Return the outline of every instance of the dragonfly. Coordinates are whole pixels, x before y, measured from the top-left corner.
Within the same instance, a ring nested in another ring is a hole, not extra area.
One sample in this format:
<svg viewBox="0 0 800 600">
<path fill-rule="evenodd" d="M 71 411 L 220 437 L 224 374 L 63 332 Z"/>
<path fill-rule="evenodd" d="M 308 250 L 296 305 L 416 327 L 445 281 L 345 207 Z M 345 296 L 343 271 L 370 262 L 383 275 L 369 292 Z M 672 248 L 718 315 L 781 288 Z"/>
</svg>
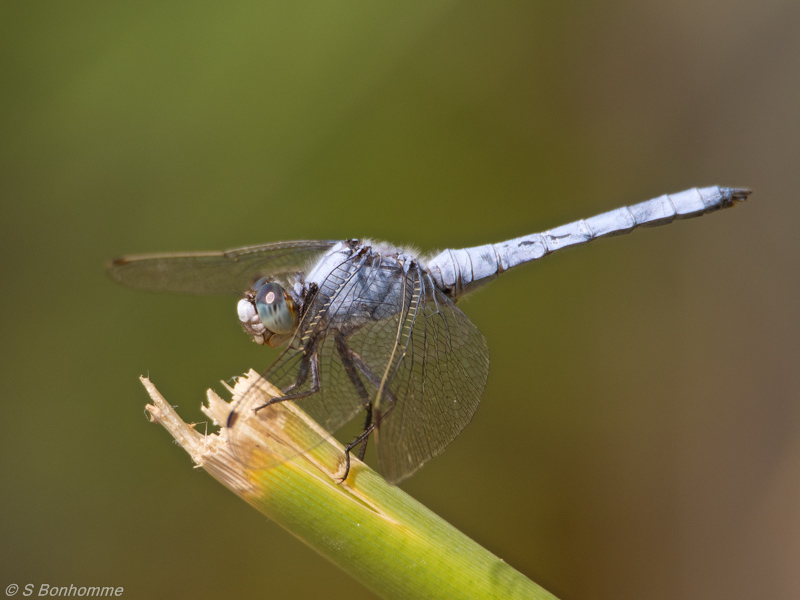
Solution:
<svg viewBox="0 0 800 600">
<path fill-rule="evenodd" d="M 238 294 L 237 313 L 243 329 L 257 344 L 285 349 L 261 377 L 278 388 L 282 394 L 265 402 L 262 395 L 245 393 L 233 404 L 225 427 L 236 455 L 236 449 L 242 414 L 266 420 L 274 404 L 291 400 L 332 434 L 361 413 L 366 417 L 360 434 L 345 446 L 344 482 L 350 471 L 351 452 L 363 460 L 370 437 L 374 437 L 380 471 L 388 482 L 398 484 L 444 450 L 472 419 L 485 389 L 489 371 L 489 350 L 483 334 L 456 305 L 462 298 L 510 269 L 567 248 L 630 232 L 639 227 L 657 226 L 723 209 L 746 199 L 751 190 L 713 186 L 669 194 L 545 231 L 498 243 L 460 249 L 448 249 L 429 258 L 395 245 L 363 239 L 277 242 L 217 252 L 139 255 L 115 259 L 108 267 L 110 277 L 121 284 L 140 289 L 199 294 Z"/>
</svg>

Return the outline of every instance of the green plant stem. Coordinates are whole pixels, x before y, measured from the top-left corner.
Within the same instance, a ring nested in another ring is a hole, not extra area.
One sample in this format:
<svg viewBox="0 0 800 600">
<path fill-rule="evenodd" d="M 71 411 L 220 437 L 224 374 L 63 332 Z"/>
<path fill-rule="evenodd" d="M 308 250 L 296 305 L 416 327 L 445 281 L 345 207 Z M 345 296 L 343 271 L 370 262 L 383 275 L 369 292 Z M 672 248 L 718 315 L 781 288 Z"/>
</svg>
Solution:
<svg viewBox="0 0 800 600">
<path fill-rule="evenodd" d="M 344 453 L 340 444 L 290 402 L 273 405 L 277 410 L 272 425 L 264 430 L 262 421 L 254 417 L 236 427 L 253 427 L 254 453 L 260 457 L 272 449 L 293 458 L 276 460 L 274 465 L 252 467 L 249 463 L 266 465 L 266 461 L 242 461 L 238 440 L 236 456 L 225 438 L 226 432 L 204 436 L 182 421 L 149 380 L 141 378 L 154 403 L 147 407 L 152 419 L 162 424 L 189 453 L 197 464 L 253 506 L 385 599 L 437 598 L 446 599 L 551 599 L 555 597 L 463 534 L 398 488 L 389 484 L 366 465 L 354 458 L 345 483 L 337 483 L 343 472 Z M 231 407 L 210 390 L 205 411 L 217 424 L 224 423 Z M 234 390 L 234 400 L 245 391 L 251 393 L 258 376 L 252 371 L 247 378 L 242 378 Z M 276 390 L 264 390 L 267 400 Z"/>
</svg>

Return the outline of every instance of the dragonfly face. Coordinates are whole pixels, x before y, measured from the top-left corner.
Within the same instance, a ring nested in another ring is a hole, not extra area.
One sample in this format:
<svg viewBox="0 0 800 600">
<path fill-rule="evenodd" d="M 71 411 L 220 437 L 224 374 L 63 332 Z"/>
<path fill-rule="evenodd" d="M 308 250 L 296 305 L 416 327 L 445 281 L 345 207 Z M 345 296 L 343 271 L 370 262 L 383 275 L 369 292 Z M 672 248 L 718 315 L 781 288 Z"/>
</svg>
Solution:
<svg viewBox="0 0 800 600">
<path fill-rule="evenodd" d="M 238 303 L 237 308 L 239 318 L 246 333 L 258 344 L 273 347 L 277 347 L 289 340 L 297 328 L 302 307 L 297 300 L 278 283 L 261 277 Z"/>
</svg>

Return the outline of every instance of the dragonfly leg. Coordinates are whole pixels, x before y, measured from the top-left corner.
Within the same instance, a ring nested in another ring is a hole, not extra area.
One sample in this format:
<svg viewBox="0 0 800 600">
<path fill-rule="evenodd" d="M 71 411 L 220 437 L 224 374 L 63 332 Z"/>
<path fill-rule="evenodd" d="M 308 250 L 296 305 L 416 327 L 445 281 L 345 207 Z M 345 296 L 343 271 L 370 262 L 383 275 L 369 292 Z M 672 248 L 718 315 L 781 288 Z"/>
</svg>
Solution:
<svg viewBox="0 0 800 600">
<path fill-rule="evenodd" d="M 345 335 L 341 331 L 337 331 L 335 336 L 336 348 L 346 372 L 362 403 L 367 413 L 366 422 L 364 426 L 364 432 L 370 427 L 372 420 L 372 404 L 370 395 L 359 375 L 359 370 L 356 365 L 354 359 L 356 357 L 361 360 L 359 356 L 347 345 Z M 358 459 L 363 460 L 368 444 L 368 437 L 365 437 L 361 446 L 358 452 Z"/>
<path fill-rule="evenodd" d="M 305 397 L 318 392 L 320 388 L 319 365 L 316 348 L 307 357 L 303 357 L 296 382 L 282 391 L 284 395 L 274 398 L 263 404 L 254 408 L 253 411 L 256 413 L 273 404 Z M 310 373 L 312 380 L 312 385 L 308 390 L 292 394 L 288 392 L 303 384 L 308 378 Z M 235 407 L 229 414 L 225 426 L 229 428 L 233 427 L 239 416 Z"/>
<path fill-rule="evenodd" d="M 253 410 L 257 412 L 274 404 L 291 400 L 295 400 L 307 397 L 316 393 L 320 390 L 319 361 L 315 348 L 310 354 L 308 359 L 304 358 L 301 364 L 296 382 L 283 390 L 283 395 L 272 399 L 260 406 Z M 307 390 L 295 393 L 290 392 L 305 383 L 310 374 L 311 378 L 311 387 Z"/>
<path fill-rule="evenodd" d="M 374 372 L 358 353 L 345 344 L 343 346 L 343 350 L 347 353 L 349 361 L 357 367 L 357 368 L 370 384 L 379 390 L 381 383 L 381 378 L 377 376 Z M 385 394 L 391 403 L 394 403 L 395 397 L 393 393 L 389 390 L 385 390 Z"/>
<path fill-rule="evenodd" d="M 370 402 L 366 408 L 366 417 L 364 427 L 364 432 L 370 429 L 372 425 L 372 403 Z M 367 437 L 359 450 L 358 455 L 359 460 L 363 460 L 366 453 L 369 438 Z"/>
<path fill-rule="evenodd" d="M 369 382 L 372 385 L 377 389 L 380 389 L 381 383 L 381 378 L 377 376 L 358 353 L 353 350 L 345 343 L 343 349 L 347 352 L 348 360 L 352 362 Z M 396 404 L 396 396 L 389 388 L 384 388 L 384 394 L 389 404 L 389 409 L 383 414 L 384 418 L 390 412 L 392 407 Z M 369 407 L 364 407 L 372 412 L 376 402 L 369 401 Z M 376 425 L 379 425 L 380 419 L 376 419 Z M 380 414 L 379 410 L 375 413 Z"/>
<path fill-rule="evenodd" d="M 340 332 L 336 334 L 336 348 L 346 372 L 363 403 L 367 414 L 363 431 L 350 443 L 345 448 L 345 472 L 339 483 L 343 482 L 347 478 L 350 468 L 350 453 L 360 445 L 357 455 L 359 460 L 363 460 L 367 448 L 369 437 L 383 418 L 390 413 L 396 403 L 394 393 L 386 389 L 385 394 L 390 406 L 385 412 L 376 411 L 370 395 L 360 377 L 359 372 L 375 389 L 380 389 L 381 380 L 367 364 L 359 354 L 347 345 L 346 336 Z M 374 416 L 380 415 L 379 419 Z"/>
<path fill-rule="evenodd" d="M 363 460 L 363 455 L 366 450 L 366 444 L 370 436 L 383 419 L 390 414 L 396 404 L 393 401 L 389 406 L 386 411 L 381 414 L 380 411 L 374 411 L 371 403 L 367 410 L 367 419 L 365 425 L 364 431 L 345 447 L 345 473 L 337 483 L 344 483 L 349 473 L 350 467 L 350 454 L 354 448 L 363 443 L 363 447 L 359 452 L 359 460 Z"/>
<path fill-rule="evenodd" d="M 381 384 L 381 380 L 370 368 L 358 353 L 348 348 L 351 354 L 351 358 L 359 370 L 376 389 L 380 389 Z M 384 417 L 391 409 L 396 403 L 396 395 L 389 389 L 384 387 L 384 395 L 390 406 L 384 414 Z M 379 425 L 379 420 L 376 420 L 376 425 Z M 375 411 L 379 414 L 380 414 L 380 411 Z"/>
<path fill-rule="evenodd" d="M 370 395 L 359 375 L 359 370 L 356 366 L 355 357 L 361 358 L 347 345 L 344 334 L 337 330 L 335 337 L 336 348 L 346 372 L 351 382 L 366 409 L 371 403 Z"/>
<path fill-rule="evenodd" d="M 372 405 L 370 404 L 367 410 L 367 419 L 364 431 L 345 447 L 345 472 L 338 483 L 343 483 L 346 479 L 349 473 L 350 467 L 350 454 L 359 444 L 363 444 L 362 448 L 359 452 L 359 459 L 362 460 L 364 455 L 369 437 L 375 428 L 375 424 L 372 420 Z"/>
</svg>

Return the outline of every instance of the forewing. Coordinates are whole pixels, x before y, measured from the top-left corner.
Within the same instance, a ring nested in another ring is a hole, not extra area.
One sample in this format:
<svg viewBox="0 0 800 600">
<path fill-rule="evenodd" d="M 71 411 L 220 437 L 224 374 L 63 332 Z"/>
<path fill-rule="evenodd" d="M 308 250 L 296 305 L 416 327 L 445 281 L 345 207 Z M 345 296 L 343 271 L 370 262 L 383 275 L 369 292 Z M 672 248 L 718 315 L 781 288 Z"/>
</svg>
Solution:
<svg viewBox="0 0 800 600">
<path fill-rule="evenodd" d="M 291 241 L 244 247 L 221 252 L 142 255 L 118 258 L 111 262 L 108 268 L 109 277 L 122 284 L 130 287 L 150 290 L 200 294 L 240 294 L 258 278 L 268 276 L 279 278 L 302 269 L 311 261 L 332 247 L 336 241 Z"/>
<path fill-rule="evenodd" d="M 440 453 L 471 420 L 485 388 L 489 367 L 489 354 L 485 339 L 477 328 L 431 281 L 425 272 L 420 275 L 418 296 L 405 314 L 398 357 L 392 364 L 386 378 L 388 387 L 379 400 L 377 439 L 379 462 L 383 476 L 391 483 L 398 483 L 412 474 L 427 461 Z"/>
</svg>

